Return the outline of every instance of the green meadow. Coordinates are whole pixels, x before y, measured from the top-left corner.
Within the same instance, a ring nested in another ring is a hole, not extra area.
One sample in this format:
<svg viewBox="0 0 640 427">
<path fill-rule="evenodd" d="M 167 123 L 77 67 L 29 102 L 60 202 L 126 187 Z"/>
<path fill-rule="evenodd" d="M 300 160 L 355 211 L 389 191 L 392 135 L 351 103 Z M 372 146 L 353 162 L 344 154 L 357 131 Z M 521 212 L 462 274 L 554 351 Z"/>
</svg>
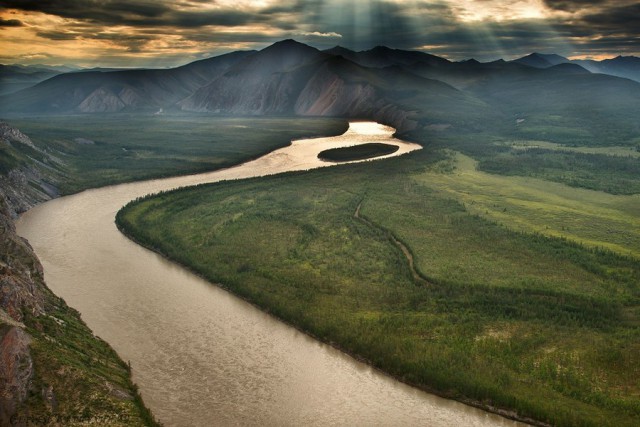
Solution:
<svg viewBox="0 0 640 427">
<path fill-rule="evenodd" d="M 606 248 L 624 255 L 640 257 L 640 195 L 617 195 L 575 187 L 531 177 L 495 175 L 477 170 L 478 162 L 467 156 L 447 150 L 443 160 L 432 165 L 424 172 L 411 176 L 414 180 L 440 194 L 456 200 L 464 205 L 467 211 L 516 230 L 566 238 L 593 248 Z"/>
<path fill-rule="evenodd" d="M 636 426 L 640 417 L 640 274 L 638 227 L 638 196 L 582 189 L 538 178 L 498 175 L 476 170 L 478 161 L 462 154 L 433 147 L 393 159 L 278 176 L 201 186 L 152 196 L 127 205 L 117 216 L 117 225 L 138 242 L 161 253 L 326 342 L 334 344 L 408 383 L 454 398 L 555 425 Z M 400 242 L 412 257 L 419 277 L 414 276 Z"/>
</svg>

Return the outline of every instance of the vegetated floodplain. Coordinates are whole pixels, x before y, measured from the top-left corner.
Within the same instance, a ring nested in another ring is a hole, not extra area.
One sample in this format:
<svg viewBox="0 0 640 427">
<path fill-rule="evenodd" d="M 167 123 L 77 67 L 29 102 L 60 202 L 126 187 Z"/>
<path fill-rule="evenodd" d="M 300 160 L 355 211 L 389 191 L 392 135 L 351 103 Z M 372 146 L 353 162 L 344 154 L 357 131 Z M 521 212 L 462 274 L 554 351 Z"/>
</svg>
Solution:
<svg viewBox="0 0 640 427">
<path fill-rule="evenodd" d="M 478 162 L 467 156 L 451 151 L 444 151 L 445 158 L 431 165 L 426 171 L 413 175 L 414 179 L 442 195 L 452 198 L 463 204 L 469 212 L 506 225 L 512 229 L 565 238 L 595 248 L 606 248 L 624 255 L 640 258 L 640 195 L 615 195 L 593 190 L 572 187 L 538 178 L 492 174 L 477 170 Z"/>
<path fill-rule="evenodd" d="M 389 144 L 377 143 L 368 143 L 347 147 L 337 148 L 321 151 L 317 156 L 322 160 L 334 162 L 344 162 L 369 159 L 391 154 L 395 153 L 399 148 L 398 146 Z"/>
<path fill-rule="evenodd" d="M 105 115 L 76 115 L 11 118 L 9 122 L 31 138 L 36 145 L 50 152 L 64 162 L 66 175 L 59 183 L 62 194 L 74 193 L 85 189 L 138 180 L 204 172 L 229 166 L 243 162 L 289 144 L 292 139 L 339 135 L 347 130 L 348 123 L 341 119 L 285 117 L 273 118 L 256 117 L 246 118 L 234 118 L 192 114 L 155 115 L 141 114 L 109 114 Z"/>
<path fill-rule="evenodd" d="M 118 213 L 117 222 L 132 237 L 325 341 L 333 343 L 408 382 L 458 399 L 471 399 L 483 405 L 504 408 L 553 425 L 636 426 L 640 415 L 640 315 L 640 263 L 634 258 L 621 256 L 609 251 L 590 249 L 567 240 L 519 232 L 486 220 L 428 184 L 430 167 L 448 158 L 433 150 L 422 150 L 399 158 L 238 182 L 226 182 L 166 193 L 130 204 Z M 411 252 L 418 270 L 429 284 L 414 279 L 405 255 L 389 235 L 402 242 Z"/>
<path fill-rule="evenodd" d="M 510 175 L 530 176 L 567 184 L 575 187 L 579 187 L 602 191 L 613 194 L 640 194 L 640 162 L 637 157 L 627 156 L 613 156 L 600 154 L 573 152 L 539 148 L 513 149 L 490 158 L 482 159 L 478 166 L 481 170 L 492 173 Z"/>
</svg>

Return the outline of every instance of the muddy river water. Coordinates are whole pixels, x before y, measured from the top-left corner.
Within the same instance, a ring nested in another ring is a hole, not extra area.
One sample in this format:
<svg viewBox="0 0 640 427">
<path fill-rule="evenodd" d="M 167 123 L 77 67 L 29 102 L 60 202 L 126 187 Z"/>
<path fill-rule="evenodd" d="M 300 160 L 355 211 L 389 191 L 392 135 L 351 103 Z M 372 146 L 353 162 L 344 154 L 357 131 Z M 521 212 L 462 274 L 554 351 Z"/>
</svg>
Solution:
<svg viewBox="0 0 640 427">
<path fill-rule="evenodd" d="M 367 142 L 379 142 L 400 145 L 397 156 L 421 147 L 392 138 L 393 129 L 373 123 L 351 123 L 350 129 L 340 137 L 300 140 L 258 159 L 235 167 L 204 174 L 110 186 L 52 200 L 28 211 L 17 222 L 18 233 L 29 240 L 43 264 L 46 282 L 52 290 L 81 312 L 83 318 L 96 334 L 110 343 L 125 361 L 130 361 L 134 378 L 146 403 L 161 422 L 168 426 L 268 425 L 280 426 L 333 425 L 510 426 L 516 423 L 486 412 L 423 392 L 399 382 L 304 334 L 125 238 L 114 226 L 115 213 L 128 201 L 150 193 L 207 182 L 256 176 L 330 165 L 317 159 L 316 154 L 325 149 Z"/>
</svg>

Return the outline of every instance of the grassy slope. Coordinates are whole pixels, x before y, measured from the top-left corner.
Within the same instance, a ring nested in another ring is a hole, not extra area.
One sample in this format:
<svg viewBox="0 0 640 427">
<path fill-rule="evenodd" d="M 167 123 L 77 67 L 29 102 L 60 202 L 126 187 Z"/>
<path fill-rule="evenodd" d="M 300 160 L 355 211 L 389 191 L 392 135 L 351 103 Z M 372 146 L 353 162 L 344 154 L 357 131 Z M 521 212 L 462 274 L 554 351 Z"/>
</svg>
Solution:
<svg viewBox="0 0 640 427">
<path fill-rule="evenodd" d="M 129 426 L 158 425 L 149 411 L 144 405 L 130 376 L 129 368 L 108 344 L 95 336 L 80 318 L 80 314 L 50 292 L 47 296 L 52 311 L 46 316 L 29 317 L 24 321 L 33 339 L 30 347 L 35 369 L 32 385 L 32 391 L 17 415 L 18 419 L 27 420 L 32 425 L 125 425 Z M 50 389 L 56 394 L 56 407 L 52 410 L 40 391 Z"/>
<path fill-rule="evenodd" d="M 586 248 L 566 241 L 512 231 L 481 218 L 426 183 L 433 172 L 423 168 L 436 153 L 424 152 L 382 162 L 265 179 L 220 184 L 161 195 L 124 208 L 117 220 L 135 238 L 313 334 L 368 359 L 373 364 L 405 380 L 453 397 L 466 397 L 559 425 L 636 425 L 640 414 L 640 390 L 637 384 L 640 344 L 640 266 L 636 260 Z M 403 253 L 388 239 L 388 229 L 412 251 L 419 271 L 430 279 L 431 286 L 415 284 Z M 376 226 L 354 218 L 354 210 L 362 202 L 360 214 Z"/>
</svg>

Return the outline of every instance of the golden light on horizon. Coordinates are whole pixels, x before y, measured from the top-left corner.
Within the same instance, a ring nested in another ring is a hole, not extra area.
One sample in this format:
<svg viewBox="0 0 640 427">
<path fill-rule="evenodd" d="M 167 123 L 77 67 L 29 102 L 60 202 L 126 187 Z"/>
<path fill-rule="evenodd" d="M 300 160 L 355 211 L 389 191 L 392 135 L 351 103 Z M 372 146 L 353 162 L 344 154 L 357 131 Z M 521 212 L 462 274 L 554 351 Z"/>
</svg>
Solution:
<svg viewBox="0 0 640 427">
<path fill-rule="evenodd" d="M 498 22 L 510 20 L 535 19 L 543 19 L 549 17 L 549 10 L 541 0 L 448 0 L 449 5 L 457 12 L 458 19 L 464 22 L 494 21 Z"/>
</svg>

